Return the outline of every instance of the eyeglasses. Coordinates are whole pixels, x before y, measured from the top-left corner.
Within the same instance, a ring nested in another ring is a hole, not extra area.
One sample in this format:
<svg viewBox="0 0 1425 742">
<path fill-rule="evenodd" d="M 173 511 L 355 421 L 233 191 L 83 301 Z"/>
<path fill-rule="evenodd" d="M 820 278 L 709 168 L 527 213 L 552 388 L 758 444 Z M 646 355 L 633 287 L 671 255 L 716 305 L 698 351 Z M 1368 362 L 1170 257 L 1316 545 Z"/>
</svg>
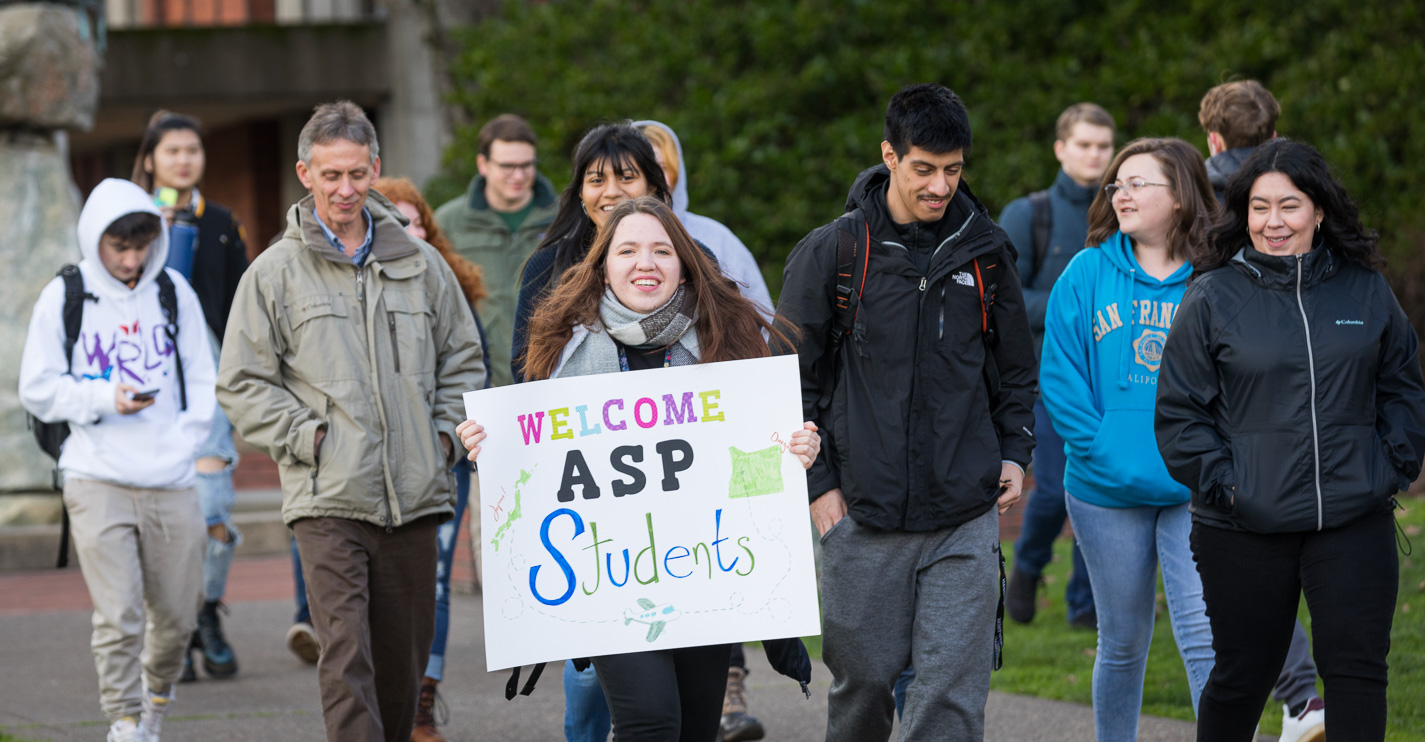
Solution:
<svg viewBox="0 0 1425 742">
<path fill-rule="evenodd" d="M 503 174 L 507 176 L 521 171 L 528 172 L 535 170 L 539 160 L 537 159 L 519 163 L 502 163 L 491 160 L 490 163 L 498 167 Z"/>
<path fill-rule="evenodd" d="M 1154 186 L 1166 187 L 1169 184 L 1148 182 L 1140 178 L 1133 178 L 1126 183 L 1116 182 L 1103 186 L 1103 193 L 1111 200 L 1119 191 L 1125 191 L 1131 196 L 1137 196 L 1145 187 Z"/>
</svg>

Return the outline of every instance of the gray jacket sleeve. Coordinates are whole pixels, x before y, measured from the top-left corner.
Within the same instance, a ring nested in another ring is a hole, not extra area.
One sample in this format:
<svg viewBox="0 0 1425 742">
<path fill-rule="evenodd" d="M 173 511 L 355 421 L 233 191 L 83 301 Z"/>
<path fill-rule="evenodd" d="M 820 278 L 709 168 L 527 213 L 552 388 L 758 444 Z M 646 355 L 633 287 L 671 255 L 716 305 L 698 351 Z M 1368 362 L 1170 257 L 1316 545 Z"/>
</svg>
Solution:
<svg viewBox="0 0 1425 742">
<path fill-rule="evenodd" d="M 248 270 L 239 283 L 227 324 L 218 375 L 218 400 L 243 440 L 263 451 L 280 464 L 300 463 L 315 465 L 315 433 L 325 426 L 314 413 L 285 388 L 281 372 L 281 360 L 285 349 L 276 321 L 280 308 L 256 270 Z"/>
</svg>

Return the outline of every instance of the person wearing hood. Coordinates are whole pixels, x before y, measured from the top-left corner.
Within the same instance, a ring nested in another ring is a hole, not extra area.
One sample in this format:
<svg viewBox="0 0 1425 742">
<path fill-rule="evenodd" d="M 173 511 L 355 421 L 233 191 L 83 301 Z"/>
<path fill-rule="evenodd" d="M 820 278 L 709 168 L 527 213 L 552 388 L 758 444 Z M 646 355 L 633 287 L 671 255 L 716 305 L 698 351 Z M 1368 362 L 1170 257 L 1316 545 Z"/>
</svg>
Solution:
<svg viewBox="0 0 1425 742">
<path fill-rule="evenodd" d="M 675 132 L 667 125 L 652 119 L 632 122 L 651 143 L 668 185 L 672 190 L 672 209 L 691 236 L 713 254 L 724 273 L 737 283 L 742 294 L 760 307 L 770 317 L 773 313 L 773 304 L 757 261 L 750 251 L 730 229 L 717 220 L 690 212 L 687 182 L 687 169 L 680 141 Z"/>
<path fill-rule="evenodd" d="M 215 405 L 215 372 L 202 307 L 196 294 L 177 272 L 165 268 L 169 238 L 159 211 L 145 190 L 127 180 L 105 179 L 93 190 L 80 215 L 77 234 L 83 258 L 78 267 L 85 293 L 77 345 L 67 348 L 64 316 L 65 280 L 56 277 L 42 292 L 34 308 L 21 361 L 19 394 L 24 407 L 40 421 L 70 426 L 58 464 L 64 478 L 63 496 L 80 565 L 94 608 L 92 644 L 103 711 L 110 722 L 109 741 L 158 740 L 163 718 L 171 704 L 203 596 L 202 564 L 207 534 L 195 486 L 197 453 L 207 437 Z M 165 315 L 160 298 L 170 282 L 177 303 L 177 328 Z"/>
<path fill-rule="evenodd" d="M 984 737 L 984 710 L 1000 641 L 996 617 L 1003 563 L 999 553 L 999 516 L 1017 501 L 1033 448 L 1035 355 L 1011 243 L 961 178 L 972 141 L 968 113 L 959 97 L 939 84 L 920 84 L 898 91 L 887 106 L 881 164 L 859 174 L 845 203 L 848 214 L 808 234 L 788 257 L 778 315 L 798 330 L 804 416 L 818 425 L 824 451 L 807 473 L 811 515 L 822 540 L 823 656 L 833 675 L 828 704 L 827 740 L 887 740 L 894 717 L 893 682 L 912 663 L 917 673 L 907 689 L 901 738 L 976 740 Z M 846 310 L 838 311 L 840 245 L 857 245 Z"/>
<path fill-rule="evenodd" d="M 712 218 L 690 213 L 688 209 L 688 190 L 684 176 L 687 172 L 680 141 L 675 132 L 665 124 L 650 119 L 632 122 L 650 142 L 669 187 L 673 189 L 672 209 L 692 237 L 714 254 L 724 273 L 735 281 L 742 295 L 754 303 L 770 318 L 773 314 L 772 301 L 754 256 L 728 227 Z M 735 644 L 732 648 L 728 680 L 720 729 L 722 742 L 745 742 L 764 738 L 765 731 L 760 721 L 747 712 L 745 679 L 748 673 L 742 644 Z"/>
<path fill-rule="evenodd" d="M 1188 677 L 1194 711 L 1212 666 L 1213 652 L 1201 589 L 1187 541 L 1190 528 L 1187 489 L 1171 479 L 1153 441 L 1153 409 L 1163 346 L 1191 270 L 1187 256 L 1202 245 L 1216 205 L 1198 152 L 1180 139 L 1138 139 L 1124 147 L 1106 171 L 1103 190 L 1089 209 L 1089 245 L 1071 262 L 1050 293 L 1039 381 L 1042 397 L 1068 454 L 1064 480 L 1068 512 L 1092 581 L 1099 622 L 1092 691 L 1097 739 L 1106 742 L 1136 739 L 1145 671 L 1154 623 L 1156 579 L 1159 565 L 1175 638 Z"/>
<path fill-rule="evenodd" d="M 1241 80 L 1212 87 L 1201 100 L 1198 119 L 1207 137 L 1210 156 L 1206 163 L 1208 176 L 1219 204 L 1225 203 L 1225 192 L 1228 182 L 1255 148 L 1264 142 L 1276 137 L 1276 123 L 1281 111 L 1280 104 L 1266 88 L 1255 80 Z"/>
<path fill-rule="evenodd" d="M 360 107 L 347 100 L 319 105 L 298 136 L 296 174 L 311 193 L 288 210 L 285 234 L 255 260 L 239 284 L 223 345 L 218 398 L 244 440 L 264 451 L 277 463 L 283 491 L 282 517 L 295 536 L 321 654 L 317 667 L 327 737 L 334 742 L 409 740 L 418 706 L 417 690 L 431 649 L 435 625 L 438 526 L 454 517 L 456 425 L 463 419 L 461 394 L 484 386 L 483 358 L 474 319 L 453 270 L 432 246 L 406 232 L 407 221 L 396 205 L 370 187 L 381 171 L 376 130 Z"/>
<path fill-rule="evenodd" d="M 558 194 L 548 179 L 538 171 L 537 140 L 534 130 L 523 118 L 512 114 L 501 114 L 482 126 L 477 136 L 477 175 L 471 182 L 466 193 L 440 206 L 434 213 L 435 225 L 446 234 L 458 255 L 482 269 L 488 296 L 481 302 L 481 317 L 489 344 L 486 348 L 494 387 L 511 384 L 511 344 L 519 283 L 523 266 L 547 234 L 558 210 Z"/>
</svg>

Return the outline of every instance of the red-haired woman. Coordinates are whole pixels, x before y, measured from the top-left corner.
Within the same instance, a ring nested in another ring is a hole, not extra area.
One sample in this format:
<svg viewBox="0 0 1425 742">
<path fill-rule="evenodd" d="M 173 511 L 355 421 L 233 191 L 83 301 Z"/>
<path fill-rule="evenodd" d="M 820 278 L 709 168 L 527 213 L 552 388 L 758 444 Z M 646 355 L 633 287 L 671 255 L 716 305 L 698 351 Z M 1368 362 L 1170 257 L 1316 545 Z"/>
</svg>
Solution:
<svg viewBox="0 0 1425 742">
<path fill-rule="evenodd" d="M 445 647 L 449 629 L 449 594 L 452 564 L 461 521 L 470 498 L 472 480 L 470 466 L 460 461 L 454 469 L 457 485 L 457 496 L 454 518 L 438 527 L 438 549 L 435 633 L 426 670 L 420 688 L 416 719 L 412 734 L 412 742 L 444 742 L 445 738 L 437 729 L 434 710 L 438 684 L 443 678 Z M 488 295 L 480 268 L 456 254 L 436 223 L 431 209 L 417 188 L 407 178 L 379 178 L 371 186 L 390 200 L 409 221 L 406 231 L 436 248 L 455 273 L 475 319 L 482 347 L 486 347 L 484 329 L 476 312 L 476 304 Z M 487 367 L 485 377 L 489 385 L 490 373 Z"/>
</svg>

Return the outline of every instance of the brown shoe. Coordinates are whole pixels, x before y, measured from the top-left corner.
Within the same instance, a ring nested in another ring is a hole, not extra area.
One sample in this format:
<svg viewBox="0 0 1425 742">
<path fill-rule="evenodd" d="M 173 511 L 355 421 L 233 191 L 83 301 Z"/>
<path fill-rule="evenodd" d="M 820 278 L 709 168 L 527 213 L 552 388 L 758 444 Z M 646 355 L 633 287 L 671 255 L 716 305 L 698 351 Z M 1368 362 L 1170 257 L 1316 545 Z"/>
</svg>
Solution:
<svg viewBox="0 0 1425 742">
<path fill-rule="evenodd" d="M 445 737 L 437 730 L 436 711 L 437 704 L 444 706 L 439 697 L 437 687 L 439 682 L 431 678 L 427 677 L 422 680 L 419 693 L 418 707 L 416 712 L 415 723 L 412 731 L 411 742 L 447 742 Z"/>
<path fill-rule="evenodd" d="M 745 698 L 745 682 L 746 672 L 742 668 L 730 667 L 725 693 L 724 703 L 719 728 L 718 741 L 723 742 L 745 742 L 764 739 L 765 731 L 759 720 L 747 713 L 747 706 Z"/>
</svg>

